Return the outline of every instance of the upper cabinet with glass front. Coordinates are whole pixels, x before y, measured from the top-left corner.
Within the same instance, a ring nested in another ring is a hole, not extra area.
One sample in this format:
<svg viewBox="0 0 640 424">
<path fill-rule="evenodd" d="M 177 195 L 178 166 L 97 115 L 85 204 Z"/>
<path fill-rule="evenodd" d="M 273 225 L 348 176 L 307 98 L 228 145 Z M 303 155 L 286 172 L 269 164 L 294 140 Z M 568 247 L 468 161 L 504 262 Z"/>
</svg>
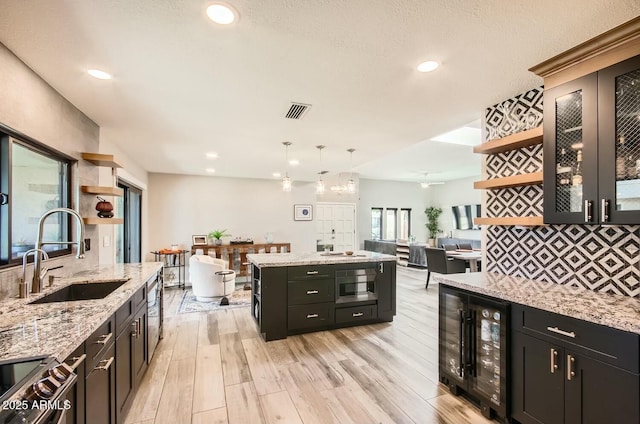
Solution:
<svg viewBox="0 0 640 424">
<path fill-rule="evenodd" d="M 640 55 L 599 71 L 544 91 L 544 221 L 551 224 L 572 223 L 601 223 L 640 224 Z"/>
</svg>

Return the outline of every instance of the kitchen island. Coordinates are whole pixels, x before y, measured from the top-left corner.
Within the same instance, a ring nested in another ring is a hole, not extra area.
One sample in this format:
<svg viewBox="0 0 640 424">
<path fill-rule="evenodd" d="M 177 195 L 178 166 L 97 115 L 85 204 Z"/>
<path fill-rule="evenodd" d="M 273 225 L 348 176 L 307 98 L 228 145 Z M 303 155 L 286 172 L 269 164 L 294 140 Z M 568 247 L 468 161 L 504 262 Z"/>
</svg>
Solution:
<svg viewBox="0 0 640 424">
<path fill-rule="evenodd" d="M 360 251 L 350 255 L 335 252 L 319 253 L 251 254 L 246 256 L 252 266 L 251 285 L 252 315 L 258 326 L 259 332 L 266 341 L 285 338 L 289 335 L 349 326 L 392 321 L 396 311 L 396 256 L 372 252 Z"/>
</svg>

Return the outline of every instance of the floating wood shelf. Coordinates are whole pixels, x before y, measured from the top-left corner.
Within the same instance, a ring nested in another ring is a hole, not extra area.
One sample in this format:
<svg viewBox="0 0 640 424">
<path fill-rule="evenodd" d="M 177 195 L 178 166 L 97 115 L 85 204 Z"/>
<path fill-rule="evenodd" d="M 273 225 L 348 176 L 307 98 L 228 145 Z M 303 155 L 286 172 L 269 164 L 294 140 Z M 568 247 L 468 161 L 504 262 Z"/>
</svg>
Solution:
<svg viewBox="0 0 640 424">
<path fill-rule="evenodd" d="M 540 172 L 533 173 L 521 174 L 507 177 L 497 178 L 479 181 L 474 182 L 474 189 L 495 189 L 540 184 L 543 182 L 543 173 Z"/>
<path fill-rule="evenodd" d="M 542 143 L 543 135 L 543 127 L 541 126 L 535 128 L 507 136 L 503 138 L 490 141 L 474 147 L 474 153 L 489 154 L 499 153 L 530 146 Z"/>
<path fill-rule="evenodd" d="M 88 161 L 97 166 L 101 166 L 115 168 L 121 168 L 122 166 L 116 162 L 113 155 L 84 152 L 81 154 L 83 159 Z"/>
<path fill-rule="evenodd" d="M 124 190 L 114 187 L 92 186 L 86 186 L 81 186 L 81 190 L 83 193 L 100 195 L 119 196 L 123 196 Z"/>
<path fill-rule="evenodd" d="M 490 218 L 486 217 L 474 218 L 474 225 L 492 225 L 515 226 L 541 226 L 545 225 L 542 216 L 528 216 L 524 217 L 496 217 Z"/>
<path fill-rule="evenodd" d="M 109 218 L 89 217 L 84 217 L 83 220 L 85 225 L 90 225 L 113 224 L 123 224 L 125 219 L 121 218 Z"/>
</svg>

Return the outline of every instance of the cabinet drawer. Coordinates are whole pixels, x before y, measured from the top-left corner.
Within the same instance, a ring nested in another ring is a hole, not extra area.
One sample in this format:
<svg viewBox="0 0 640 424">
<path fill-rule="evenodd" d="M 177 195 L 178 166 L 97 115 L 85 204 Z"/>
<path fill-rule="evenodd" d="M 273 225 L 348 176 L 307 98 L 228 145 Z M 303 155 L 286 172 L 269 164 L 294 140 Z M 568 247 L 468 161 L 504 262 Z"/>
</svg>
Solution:
<svg viewBox="0 0 640 424">
<path fill-rule="evenodd" d="M 288 280 L 311 279 L 320 279 L 327 278 L 334 279 L 334 269 L 332 266 L 322 265 L 306 265 L 304 266 L 292 266 L 287 268 L 288 276 Z"/>
<path fill-rule="evenodd" d="M 363 306 L 344 308 L 336 308 L 335 313 L 335 317 L 336 323 L 346 323 L 353 322 L 364 321 L 377 318 L 377 305 L 367 305 Z"/>
<path fill-rule="evenodd" d="M 514 330 L 520 331 L 550 340 L 559 341 L 565 346 L 577 350 L 581 353 L 591 356 L 603 362 L 611 364 L 635 373 L 640 372 L 640 335 L 635 334 L 561 315 L 521 305 L 514 304 L 512 310 L 512 325 Z"/>
<path fill-rule="evenodd" d="M 134 311 L 137 311 L 140 306 L 145 302 L 147 301 L 147 295 L 146 284 L 134 294 L 131 299 L 132 303 L 133 303 Z"/>
<path fill-rule="evenodd" d="M 115 316 L 115 330 L 116 336 L 119 336 L 122 331 L 126 328 L 129 328 L 130 323 L 133 317 L 135 309 L 131 298 L 116 311 Z"/>
<path fill-rule="evenodd" d="M 331 279 L 318 280 L 314 279 L 307 281 L 294 281 L 288 283 L 288 304 L 292 305 L 327 302 L 332 302 L 334 299 L 334 281 Z"/>
<path fill-rule="evenodd" d="M 296 329 L 327 326 L 334 323 L 334 307 L 333 303 L 328 302 L 326 303 L 321 303 L 304 305 L 288 306 L 288 329 Z"/>
<path fill-rule="evenodd" d="M 88 371 L 92 370 L 103 353 L 109 346 L 113 344 L 115 337 L 114 320 L 112 316 L 106 321 L 92 334 L 87 338 L 85 343 L 86 359 L 86 370 Z"/>
</svg>

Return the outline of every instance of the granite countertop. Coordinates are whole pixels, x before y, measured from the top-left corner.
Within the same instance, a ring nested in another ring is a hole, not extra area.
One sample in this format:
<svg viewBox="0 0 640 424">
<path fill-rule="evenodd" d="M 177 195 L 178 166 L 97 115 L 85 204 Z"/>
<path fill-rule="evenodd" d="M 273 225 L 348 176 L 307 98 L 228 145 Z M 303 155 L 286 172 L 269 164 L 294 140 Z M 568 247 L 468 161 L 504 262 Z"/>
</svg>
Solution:
<svg viewBox="0 0 640 424">
<path fill-rule="evenodd" d="M 146 262 L 135 264 L 121 264 L 106 266 L 100 266 L 80 272 L 56 282 L 52 287 L 44 289 L 42 293 L 31 296 L 27 299 L 12 298 L 0 300 L 0 361 L 4 360 L 37 355 L 51 355 L 62 361 L 70 354 L 110 316 L 121 306 L 163 266 L 160 262 Z M 27 304 L 32 301 L 73 283 L 88 282 L 106 282 L 116 280 L 127 280 L 124 284 L 106 297 L 101 299 L 66 302 L 57 302 L 45 304 Z"/>
<path fill-rule="evenodd" d="M 360 263 L 386 261 L 396 261 L 396 256 L 367 251 L 355 251 L 353 255 L 348 255 L 336 252 L 329 254 L 322 252 L 294 253 L 276 253 L 254 254 L 247 254 L 247 260 L 251 263 L 260 267 L 273 267 L 288 266 L 333 264 L 348 263 Z"/>
<path fill-rule="evenodd" d="M 433 275 L 439 283 L 504 300 L 532 307 L 633 333 L 640 334 L 640 299 L 619 295 L 595 292 L 584 288 L 564 285 L 499 274 L 482 272 L 478 273 Z"/>
</svg>

